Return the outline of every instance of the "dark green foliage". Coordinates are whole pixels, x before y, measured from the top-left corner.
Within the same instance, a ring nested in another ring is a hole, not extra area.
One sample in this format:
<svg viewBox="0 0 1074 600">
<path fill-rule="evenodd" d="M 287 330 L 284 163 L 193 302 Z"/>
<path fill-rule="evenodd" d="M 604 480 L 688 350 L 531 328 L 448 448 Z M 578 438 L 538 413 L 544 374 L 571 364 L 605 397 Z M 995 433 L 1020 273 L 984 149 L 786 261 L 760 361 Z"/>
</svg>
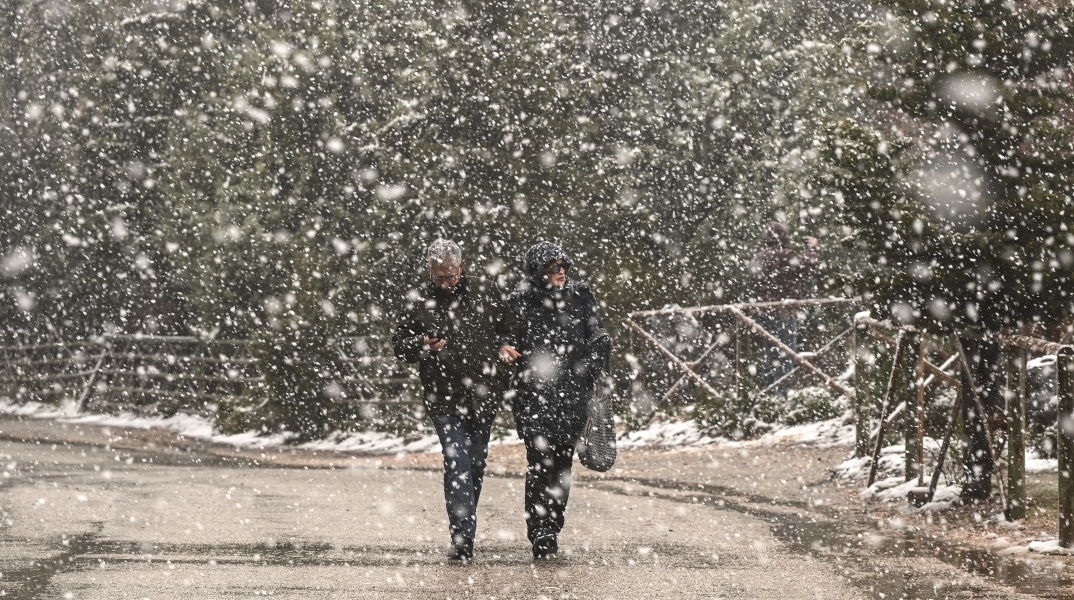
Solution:
<svg viewBox="0 0 1074 600">
<path fill-rule="evenodd" d="M 808 387 L 800 390 L 794 390 L 786 397 L 778 395 L 753 397 L 737 397 L 729 395 L 719 398 L 701 395 L 696 403 L 689 406 L 686 413 L 703 428 L 715 434 L 740 439 L 763 434 L 778 426 L 791 426 L 831 419 L 843 415 L 847 408 L 846 400 L 821 387 Z"/>
<path fill-rule="evenodd" d="M 1037 322 L 1053 325 L 1074 312 L 1074 241 L 1071 167 L 1073 131 L 1063 113 L 1070 105 L 1067 70 L 1074 57 L 1069 27 L 1074 21 L 1074 10 L 1062 3 L 956 2 L 889 0 L 891 12 L 876 33 L 878 42 L 860 49 L 877 54 L 871 93 L 888 106 L 884 131 L 847 121 L 832 131 L 825 152 L 835 166 L 833 176 L 853 232 L 845 243 L 869 256 L 868 265 L 855 279 L 857 290 L 873 293 L 878 312 L 940 332 L 976 327 L 995 330 Z"/>
<path fill-rule="evenodd" d="M 439 235 L 461 242 L 470 270 L 491 276 L 507 291 L 516 281 L 521 254 L 538 237 L 560 240 L 606 307 L 605 319 L 617 339 L 626 311 L 669 303 L 704 304 L 747 298 L 745 267 L 760 243 L 760 223 L 775 217 L 791 222 L 796 238 L 815 233 L 829 247 L 845 234 L 822 189 L 804 176 L 817 167 L 827 122 L 846 116 L 864 123 L 868 107 L 854 81 L 864 59 L 851 51 L 858 22 L 871 17 L 843 2 L 790 0 L 766 4 L 690 0 L 558 6 L 537 0 L 514 2 L 180 2 L 152 14 L 91 0 L 68 3 L 62 14 L 45 15 L 38 4 L 18 4 L 20 29 L 3 51 L 25 58 L 16 87 L 25 91 L 2 130 L 3 256 L 25 247 L 38 258 L 33 267 L 5 279 L 5 326 L 32 327 L 47 314 L 66 335 L 95 334 L 102 329 L 254 339 L 267 362 L 271 400 L 254 415 L 223 406 L 224 422 L 285 426 L 316 436 L 331 411 L 340 368 L 324 340 L 345 335 L 385 334 L 406 291 L 419 282 L 421 249 Z M 20 293 L 37 303 L 26 311 L 10 300 Z M 826 258 L 844 262 L 830 247 Z M 623 376 L 625 360 L 612 367 Z"/>
</svg>

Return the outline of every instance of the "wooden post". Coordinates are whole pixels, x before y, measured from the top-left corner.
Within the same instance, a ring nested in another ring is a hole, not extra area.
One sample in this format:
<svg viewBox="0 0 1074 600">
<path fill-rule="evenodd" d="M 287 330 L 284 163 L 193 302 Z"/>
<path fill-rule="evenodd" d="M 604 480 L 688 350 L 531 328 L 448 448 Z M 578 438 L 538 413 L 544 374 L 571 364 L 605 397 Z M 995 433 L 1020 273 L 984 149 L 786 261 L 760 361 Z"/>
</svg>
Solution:
<svg viewBox="0 0 1074 600">
<path fill-rule="evenodd" d="M 862 457 L 867 455 L 870 436 L 871 407 L 868 378 L 865 371 L 867 362 L 863 357 L 863 349 L 860 343 L 862 336 L 857 332 L 865 326 L 854 325 L 850 338 L 849 345 L 850 358 L 854 373 L 855 396 L 853 402 L 853 409 L 855 417 L 855 457 Z"/>
<path fill-rule="evenodd" d="M 921 334 L 916 332 L 907 332 L 906 336 L 907 356 L 913 358 L 906 361 L 905 376 L 904 380 L 907 384 L 904 390 L 906 409 L 904 413 L 904 455 L 905 467 L 904 472 L 906 481 L 917 478 L 920 472 L 920 457 L 919 434 L 923 425 L 919 419 L 918 404 L 918 391 L 923 380 L 923 372 L 922 357 L 923 346 Z"/>
<path fill-rule="evenodd" d="M 742 338 L 747 334 L 743 329 L 738 319 L 734 319 L 735 353 L 735 372 L 736 394 L 737 399 L 741 401 L 747 397 L 748 393 L 746 374 L 746 356 L 743 354 L 747 352 L 748 344 L 748 340 Z"/>
<path fill-rule="evenodd" d="M 978 390 L 967 353 L 957 335 L 955 341 L 961 367 L 966 383 L 963 387 L 963 391 L 969 393 L 980 419 L 989 452 L 994 453 L 996 447 L 994 441 L 988 421 L 988 414 L 985 409 Z M 1001 500 L 1001 505 L 1006 506 L 1006 494 L 1002 474 L 997 471 L 996 476 Z M 998 465 L 998 457 L 993 454 L 993 461 Z M 964 422 L 968 428 L 968 420 Z"/>
<path fill-rule="evenodd" d="M 918 363 L 918 371 L 915 386 L 917 399 L 917 421 L 918 425 L 917 438 L 917 465 L 918 487 L 923 486 L 924 462 L 924 438 L 926 425 L 925 402 L 924 396 L 925 392 L 925 378 L 926 364 L 925 355 L 927 339 L 922 334 Z"/>
<path fill-rule="evenodd" d="M 906 347 L 906 339 L 902 330 L 900 331 L 895 344 L 895 352 L 885 398 L 881 409 L 879 426 L 871 460 L 870 472 L 867 482 L 867 488 L 874 483 L 879 464 L 879 460 L 883 445 L 887 417 L 897 386 L 899 370 Z"/>
<path fill-rule="evenodd" d="M 958 420 L 962 414 L 964 398 L 965 393 L 961 385 L 956 385 L 956 391 L 957 395 L 955 405 L 945 431 L 945 433 L 938 458 L 936 467 L 931 478 L 926 503 L 933 501 L 936 490 L 950 444 L 952 436 L 956 428 Z"/>
<path fill-rule="evenodd" d="M 80 414 L 87 398 L 91 392 L 97 376 L 101 369 L 103 362 L 109 351 L 109 343 L 103 340 L 101 342 L 102 348 L 95 365 L 88 378 L 78 399 L 74 409 L 74 414 Z"/>
<path fill-rule="evenodd" d="M 1059 545 L 1065 548 L 1074 548 L 1074 354 L 1068 350 L 1058 352 L 1056 366 L 1058 382 L 1058 416 L 1057 439 L 1058 465 Z"/>
<path fill-rule="evenodd" d="M 1007 410 L 1009 430 L 1008 435 L 1008 501 L 1005 513 L 1008 520 L 1018 520 L 1026 518 L 1025 446 L 1026 402 L 1025 395 L 1027 350 L 1020 348 L 1007 348 L 1007 377 L 1006 388 Z"/>
</svg>

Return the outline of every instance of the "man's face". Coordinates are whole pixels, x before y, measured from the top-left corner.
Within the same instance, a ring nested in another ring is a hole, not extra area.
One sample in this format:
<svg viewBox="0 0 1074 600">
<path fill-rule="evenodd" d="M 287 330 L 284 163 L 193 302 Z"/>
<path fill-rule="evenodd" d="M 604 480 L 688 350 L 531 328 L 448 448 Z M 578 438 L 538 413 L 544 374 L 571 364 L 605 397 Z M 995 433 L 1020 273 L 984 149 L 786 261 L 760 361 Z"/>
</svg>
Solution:
<svg viewBox="0 0 1074 600">
<path fill-rule="evenodd" d="M 430 275 L 435 287 L 442 291 L 449 292 L 454 290 L 461 278 L 465 264 L 465 260 L 458 264 L 434 264 L 430 266 Z"/>
</svg>

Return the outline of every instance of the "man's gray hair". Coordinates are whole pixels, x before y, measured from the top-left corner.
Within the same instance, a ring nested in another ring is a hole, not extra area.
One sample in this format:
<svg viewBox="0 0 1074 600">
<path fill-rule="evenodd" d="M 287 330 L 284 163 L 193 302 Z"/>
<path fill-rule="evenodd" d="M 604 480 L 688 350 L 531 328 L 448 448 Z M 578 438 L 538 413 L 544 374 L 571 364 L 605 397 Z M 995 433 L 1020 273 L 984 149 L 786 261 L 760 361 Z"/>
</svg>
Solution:
<svg viewBox="0 0 1074 600">
<path fill-rule="evenodd" d="M 444 265 L 457 266 L 461 264 L 462 260 L 462 253 L 460 247 L 453 241 L 442 238 L 438 238 L 427 247 L 426 255 L 427 266 L 431 268 L 435 265 Z"/>
</svg>

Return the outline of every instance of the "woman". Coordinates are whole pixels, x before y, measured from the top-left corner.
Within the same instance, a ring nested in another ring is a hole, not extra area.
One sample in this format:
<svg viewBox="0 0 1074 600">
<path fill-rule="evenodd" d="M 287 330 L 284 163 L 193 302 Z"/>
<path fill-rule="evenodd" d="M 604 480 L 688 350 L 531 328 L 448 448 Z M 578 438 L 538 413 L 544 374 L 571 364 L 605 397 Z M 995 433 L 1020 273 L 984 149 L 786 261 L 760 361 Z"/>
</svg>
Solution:
<svg viewBox="0 0 1074 600">
<path fill-rule="evenodd" d="M 549 557 L 558 551 L 557 536 L 562 529 L 571 481 L 571 470 L 575 448 L 586 421 L 586 405 L 602 372 L 606 367 L 611 348 L 611 341 L 604 329 L 597 302 L 588 285 L 567 278 L 573 263 L 560 246 L 541 240 L 526 252 L 524 264 L 526 278 L 507 300 L 518 321 L 521 358 L 515 361 L 518 367 L 512 380 L 514 417 L 520 438 L 525 442 L 528 466 L 525 489 L 526 524 L 535 559 Z"/>
</svg>

